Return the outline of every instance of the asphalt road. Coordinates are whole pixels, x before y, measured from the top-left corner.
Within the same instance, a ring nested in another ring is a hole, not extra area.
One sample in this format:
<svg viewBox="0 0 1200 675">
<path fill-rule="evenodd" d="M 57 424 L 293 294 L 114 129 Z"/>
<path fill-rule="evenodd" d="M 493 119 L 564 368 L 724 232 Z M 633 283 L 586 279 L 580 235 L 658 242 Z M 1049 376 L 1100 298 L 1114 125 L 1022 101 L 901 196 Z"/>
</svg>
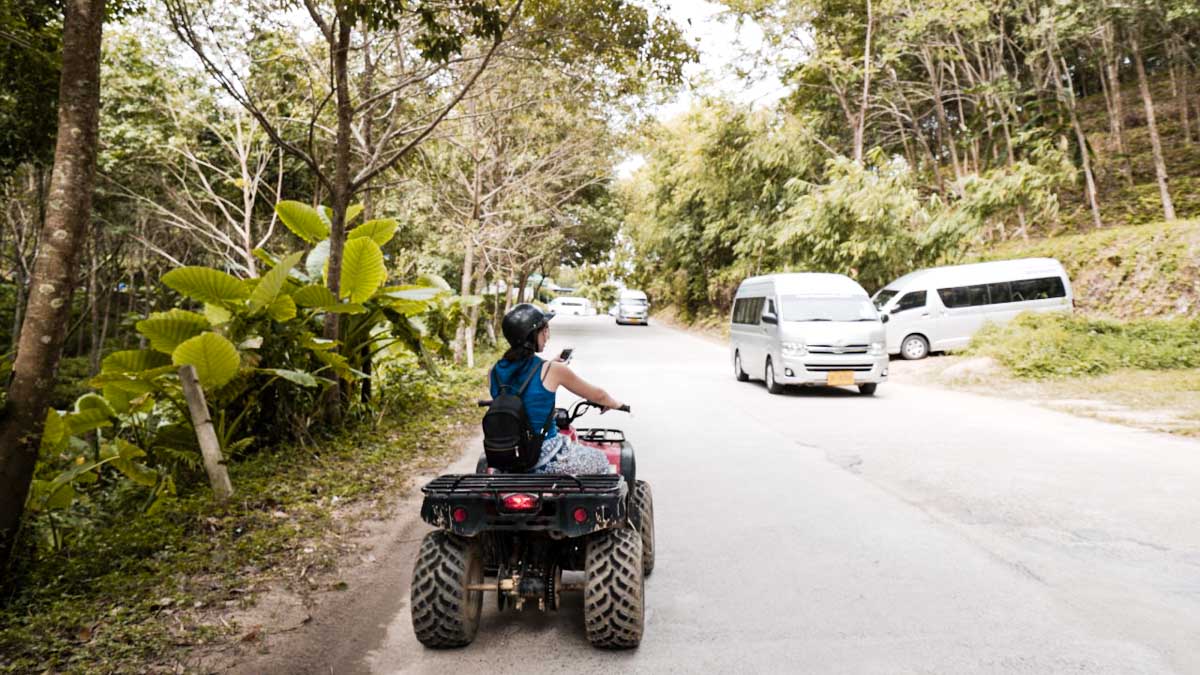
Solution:
<svg viewBox="0 0 1200 675">
<path fill-rule="evenodd" d="M 604 424 L 623 427 L 638 448 L 639 475 L 654 486 L 658 565 L 647 583 L 646 637 L 636 652 L 602 652 L 587 645 L 577 596 L 555 615 L 498 613 L 489 597 L 476 643 L 458 651 L 422 649 L 412 633 L 406 596 L 415 540 L 398 549 L 389 582 L 380 581 L 361 613 L 345 612 L 334 635 L 312 635 L 309 657 L 279 670 L 290 672 L 452 673 L 769 672 L 874 673 L 1200 673 L 1200 443 L 1059 414 L 1029 404 L 889 382 L 871 399 L 846 390 L 812 389 L 771 397 L 760 383 L 735 382 L 724 346 L 662 327 L 615 327 L 607 317 L 556 320 L 548 354 L 573 345 L 576 370 L 634 407 L 633 416 L 605 415 Z M 471 464 L 479 449 L 471 447 L 459 468 Z M 427 527 L 414 525 L 413 541 Z"/>
</svg>

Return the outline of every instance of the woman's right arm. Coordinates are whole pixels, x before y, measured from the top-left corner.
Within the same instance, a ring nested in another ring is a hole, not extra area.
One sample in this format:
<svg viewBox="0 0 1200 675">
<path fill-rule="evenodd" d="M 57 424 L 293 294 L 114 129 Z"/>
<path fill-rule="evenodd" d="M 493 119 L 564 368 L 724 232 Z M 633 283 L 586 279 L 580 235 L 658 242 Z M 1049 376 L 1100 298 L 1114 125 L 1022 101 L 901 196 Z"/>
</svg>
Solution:
<svg viewBox="0 0 1200 675">
<path fill-rule="evenodd" d="M 552 368 L 554 373 L 557 377 L 558 382 L 570 392 L 584 399 L 601 405 L 609 409 L 617 409 L 623 405 L 601 388 L 586 381 L 573 372 L 569 367 L 562 363 L 553 363 Z"/>
</svg>

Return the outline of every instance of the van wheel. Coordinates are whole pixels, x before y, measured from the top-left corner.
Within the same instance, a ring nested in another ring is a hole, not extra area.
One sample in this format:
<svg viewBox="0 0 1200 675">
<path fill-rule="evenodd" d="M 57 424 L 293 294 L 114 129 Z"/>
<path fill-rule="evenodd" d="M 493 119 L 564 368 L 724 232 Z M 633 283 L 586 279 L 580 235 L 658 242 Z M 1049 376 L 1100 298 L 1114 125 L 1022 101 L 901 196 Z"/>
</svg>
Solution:
<svg viewBox="0 0 1200 675">
<path fill-rule="evenodd" d="M 877 383 L 866 383 L 858 385 L 859 393 L 864 396 L 872 396 L 875 394 L 877 387 Z"/>
<path fill-rule="evenodd" d="M 907 360 L 919 360 L 928 356 L 929 352 L 929 343 L 923 336 L 917 335 L 911 335 L 906 337 L 901 346 L 901 355 Z"/>
<path fill-rule="evenodd" d="M 745 382 L 749 380 L 749 376 L 743 370 L 739 352 L 735 352 L 734 359 L 734 372 L 736 380 L 740 382 Z"/>
<path fill-rule="evenodd" d="M 776 395 L 782 394 L 784 391 L 784 387 L 775 380 L 775 375 L 773 365 L 769 357 L 766 362 L 765 371 L 765 381 L 766 387 L 769 393 Z"/>
</svg>

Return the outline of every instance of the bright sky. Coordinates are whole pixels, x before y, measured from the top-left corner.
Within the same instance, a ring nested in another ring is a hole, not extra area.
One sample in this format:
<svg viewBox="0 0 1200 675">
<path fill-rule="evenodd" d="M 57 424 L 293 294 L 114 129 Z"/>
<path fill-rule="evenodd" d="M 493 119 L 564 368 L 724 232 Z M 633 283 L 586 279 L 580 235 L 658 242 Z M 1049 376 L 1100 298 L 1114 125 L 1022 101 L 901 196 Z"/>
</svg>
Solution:
<svg viewBox="0 0 1200 675">
<path fill-rule="evenodd" d="M 708 94 L 721 94 L 740 102 L 757 106 L 770 104 L 787 94 L 787 88 L 775 75 L 758 72 L 751 79 L 738 73 L 752 70 L 752 56 L 762 48 L 762 30 L 752 21 L 738 25 L 734 17 L 724 15 L 725 5 L 705 0 L 671 0 L 667 12 L 684 30 L 687 37 L 699 52 L 699 62 L 689 65 L 686 72 L 690 84 L 671 101 L 658 107 L 655 116 L 663 122 L 686 111 L 696 97 Z M 617 176 L 625 178 L 645 162 L 641 155 L 634 155 L 616 167 Z"/>
</svg>

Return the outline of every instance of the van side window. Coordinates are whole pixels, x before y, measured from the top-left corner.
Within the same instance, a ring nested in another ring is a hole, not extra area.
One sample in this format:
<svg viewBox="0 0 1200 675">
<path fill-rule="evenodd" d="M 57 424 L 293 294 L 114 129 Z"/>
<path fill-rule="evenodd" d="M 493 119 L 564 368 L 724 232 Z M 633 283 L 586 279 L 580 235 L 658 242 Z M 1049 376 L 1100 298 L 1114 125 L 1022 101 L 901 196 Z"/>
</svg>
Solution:
<svg viewBox="0 0 1200 675">
<path fill-rule="evenodd" d="M 1012 302 L 1012 295 L 1011 284 L 1006 282 L 988 284 L 988 288 L 991 304 L 1000 304 Z"/>
<path fill-rule="evenodd" d="M 984 283 L 979 285 L 973 285 L 965 287 L 967 298 L 968 306 L 981 306 L 989 304 L 989 297 L 988 286 Z"/>
<path fill-rule="evenodd" d="M 922 290 L 907 293 L 902 296 L 897 303 L 894 311 L 899 312 L 918 308 L 922 308 L 926 306 L 927 292 Z"/>
<path fill-rule="evenodd" d="M 938 294 L 943 304 L 947 308 L 959 308 L 969 306 L 969 302 L 966 293 L 965 287 L 950 288 L 938 289 Z"/>
<path fill-rule="evenodd" d="M 735 300 L 732 321 L 737 324 L 758 324 L 759 325 L 765 298 L 740 298 Z"/>
<path fill-rule="evenodd" d="M 773 316 L 777 316 L 777 312 L 774 300 L 769 298 L 767 301 L 767 308 L 766 313 Z"/>
<path fill-rule="evenodd" d="M 1012 301 L 1025 301 L 1055 298 L 1061 298 L 1066 296 L 1065 288 L 1061 278 L 1057 277 L 1049 277 L 1037 279 L 1016 281 L 1012 282 Z"/>
</svg>

